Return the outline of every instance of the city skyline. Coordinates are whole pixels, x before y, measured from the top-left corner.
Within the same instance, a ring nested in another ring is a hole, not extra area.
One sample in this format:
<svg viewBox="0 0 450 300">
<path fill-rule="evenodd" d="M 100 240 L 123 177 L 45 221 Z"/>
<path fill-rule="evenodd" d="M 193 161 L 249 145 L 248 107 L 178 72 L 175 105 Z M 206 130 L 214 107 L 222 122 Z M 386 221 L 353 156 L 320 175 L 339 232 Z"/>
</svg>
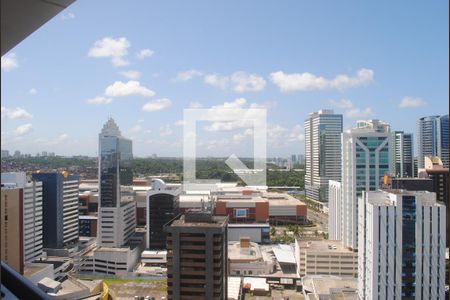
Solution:
<svg viewBox="0 0 450 300">
<path fill-rule="evenodd" d="M 431 5 L 412 3 L 406 11 L 401 3 L 354 4 L 351 8 L 332 3 L 259 6 L 253 2 L 241 4 L 237 11 L 233 4 L 196 3 L 191 5 L 167 3 L 147 4 L 126 11 L 117 3 L 108 3 L 108 11 L 103 9 L 106 2 L 92 3 L 76 2 L 8 53 L 2 59 L 2 149 L 35 154 L 44 150 L 64 155 L 97 155 L 97 133 L 109 115 L 114 117 L 134 143 L 136 156 L 182 156 L 182 110 L 189 107 L 268 107 L 268 156 L 285 156 L 304 152 L 304 121 L 310 112 L 328 108 L 344 115 L 344 129 L 352 128 L 358 119 L 382 119 L 391 124 L 392 129 L 416 134 L 416 122 L 420 117 L 448 114 L 448 14 L 448 2 Z M 251 156 L 252 146 L 245 129 L 239 128 L 226 132 L 204 123 L 199 156 Z M 98 11 L 104 12 L 99 23 Z M 115 22 L 123 18 L 128 22 Z M 359 40 L 357 46 L 351 40 Z M 221 14 L 209 13 L 220 10 Z M 245 18 L 251 12 L 252 18 Z"/>
</svg>

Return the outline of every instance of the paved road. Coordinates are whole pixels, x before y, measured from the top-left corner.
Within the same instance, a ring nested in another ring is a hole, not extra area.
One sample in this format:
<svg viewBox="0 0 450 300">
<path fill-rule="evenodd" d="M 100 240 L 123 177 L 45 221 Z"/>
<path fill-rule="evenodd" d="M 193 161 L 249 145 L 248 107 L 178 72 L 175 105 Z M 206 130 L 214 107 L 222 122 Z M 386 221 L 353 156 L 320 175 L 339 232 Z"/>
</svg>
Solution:
<svg viewBox="0 0 450 300">
<path fill-rule="evenodd" d="M 309 208 L 308 207 L 307 215 L 308 219 L 315 223 L 319 229 L 317 230 L 322 231 L 329 233 L 328 232 L 328 215 L 326 214 L 317 212 Z"/>
</svg>

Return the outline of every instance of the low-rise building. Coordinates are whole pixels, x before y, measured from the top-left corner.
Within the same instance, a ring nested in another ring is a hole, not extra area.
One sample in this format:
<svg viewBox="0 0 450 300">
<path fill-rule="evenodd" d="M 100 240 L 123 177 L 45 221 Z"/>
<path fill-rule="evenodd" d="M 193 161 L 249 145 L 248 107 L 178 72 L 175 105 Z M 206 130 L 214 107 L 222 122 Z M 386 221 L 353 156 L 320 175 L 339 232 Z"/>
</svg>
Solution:
<svg viewBox="0 0 450 300">
<path fill-rule="evenodd" d="M 240 241 L 228 242 L 228 255 L 229 275 L 264 275 L 274 273 L 276 269 L 275 261 L 266 252 L 262 251 L 257 243 L 251 242 L 248 237 L 241 237 Z"/>
<path fill-rule="evenodd" d="M 75 259 L 76 271 L 79 273 L 89 273 L 122 276 L 126 276 L 130 271 L 131 273 L 139 260 L 141 252 L 141 248 L 137 247 L 133 248 L 129 247 L 114 248 L 106 247 L 101 247 L 94 249 Z"/>
<path fill-rule="evenodd" d="M 324 299 L 329 300 L 359 300 L 357 292 L 357 286 L 358 284 L 357 279 L 353 278 L 346 277 L 342 277 L 330 275 L 312 275 L 310 276 L 306 276 L 302 278 L 303 294 L 306 300 L 320 300 Z"/>
<path fill-rule="evenodd" d="M 329 240 L 321 240 L 319 241 L 296 241 L 295 246 L 295 256 L 299 272 L 299 276 L 322 275 L 329 275 L 344 276 L 357 277 L 358 271 L 358 254 L 344 247 L 341 241 Z"/>
<path fill-rule="evenodd" d="M 249 188 L 240 190 L 240 193 L 236 192 L 228 193 L 221 192 L 217 194 L 217 199 L 215 205 L 215 215 L 227 215 L 231 223 L 265 223 L 269 222 L 272 225 L 295 224 L 304 224 L 307 220 L 307 209 L 306 204 L 288 194 L 282 193 L 267 192 L 258 190 L 253 191 Z"/>
</svg>

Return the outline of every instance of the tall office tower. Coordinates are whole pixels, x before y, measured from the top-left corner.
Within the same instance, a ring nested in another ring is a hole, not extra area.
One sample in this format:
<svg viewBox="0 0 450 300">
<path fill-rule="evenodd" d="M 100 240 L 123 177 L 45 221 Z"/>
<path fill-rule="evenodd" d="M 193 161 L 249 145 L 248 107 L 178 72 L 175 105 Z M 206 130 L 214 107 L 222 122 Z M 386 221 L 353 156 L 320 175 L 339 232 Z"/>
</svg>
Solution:
<svg viewBox="0 0 450 300">
<path fill-rule="evenodd" d="M 428 155 L 431 156 L 437 156 L 442 160 L 444 167 L 449 168 L 449 115 L 442 116 L 432 116 L 420 118 L 417 124 L 417 138 L 418 168 L 424 168 L 424 157 Z"/>
<path fill-rule="evenodd" d="M 331 180 L 341 181 L 341 135 L 343 128 L 343 118 L 341 114 L 334 114 L 332 110 L 321 110 L 318 112 L 311 113 L 305 121 L 305 149 L 306 169 L 305 182 L 306 196 L 311 199 L 323 202 L 328 202 L 328 181 Z"/>
<path fill-rule="evenodd" d="M 329 182 L 329 200 L 328 204 L 329 210 L 328 224 L 329 240 L 342 240 L 342 220 L 343 222 L 342 215 L 342 192 L 341 183 L 337 181 L 331 180 Z"/>
<path fill-rule="evenodd" d="M 133 198 L 133 192 L 131 187 L 133 183 L 132 164 L 132 141 L 122 136 L 118 127 L 111 117 L 104 125 L 99 135 L 99 199 L 98 222 L 98 244 L 102 246 L 111 247 L 120 247 L 127 243 L 132 234 L 134 233 L 136 225 L 136 215 L 135 208 L 136 204 Z"/>
<path fill-rule="evenodd" d="M 2 183 L 0 203 L 0 234 L 0 256 L 1 260 L 7 263 L 11 267 L 21 274 L 23 274 L 24 268 L 24 242 L 22 230 L 23 226 L 23 189 L 15 187 L 5 187 Z"/>
<path fill-rule="evenodd" d="M 405 133 L 402 131 L 396 131 L 392 133 L 394 138 L 393 145 L 394 149 L 393 152 L 393 156 L 394 176 L 404 178 L 407 177 L 414 177 L 413 144 L 413 137 L 411 133 Z"/>
<path fill-rule="evenodd" d="M 152 188 L 147 193 L 147 207 L 146 211 L 147 217 L 147 230 L 146 247 L 153 250 L 160 250 L 166 248 L 166 239 L 167 233 L 163 231 L 163 226 L 178 215 L 179 199 L 181 188 L 178 184 L 174 186 L 165 184 L 164 180 L 158 179 L 153 179 L 151 183 Z"/>
<path fill-rule="evenodd" d="M 390 190 L 364 193 L 359 213 L 358 289 L 360 299 L 370 300 L 375 299 L 445 299 L 445 269 L 446 213 L 444 205 L 437 203 L 434 193 L 420 191 L 416 192 L 401 190 Z"/>
<path fill-rule="evenodd" d="M 70 175 L 66 172 L 60 173 L 53 172 L 51 173 L 32 173 L 33 180 L 42 181 L 43 213 L 43 244 L 44 248 L 49 248 L 60 249 L 78 242 L 79 238 L 78 197 L 78 176 Z"/>
<path fill-rule="evenodd" d="M 2 186 L 13 188 L 19 188 L 23 190 L 22 193 L 21 202 L 22 209 L 20 217 L 23 223 L 22 227 L 23 231 L 20 238 L 23 240 L 23 252 L 24 262 L 31 262 L 42 256 L 43 242 L 43 223 L 42 182 L 28 180 L 25 172 L 13 172 L 9 173 L 1 173 L 1 180 Z"/>
<path fill-rule="evenodd" d="M 168 233 L 167 240 L 167 274 L 168 296 L 168 300 L 189 299 L 227 299 L 227 217 L 221 216 L 213 216 L 209 211 L 189 211 L 177 219 L 173 220 L 164 227 L 165 231 Z"/>
<path fill-rule="evenodd" d="M 359 197 L 361 196 L 362 191 L 373 191 L 379 188 L 385 174 L 392 172 L 392 158 L 391 149 L 392 137 L 389 131 L 389 125 L 378 120 L 373 120 L 369 121 L 358 121 L 358 128 L 350 129 L 343 133 L 342 181 L 342 215 L 341 236 L 345 246 L 356 250 L 358 241 L 357 236 L 358 224 L 357 220 L 358 214 Z"/>
</svg>

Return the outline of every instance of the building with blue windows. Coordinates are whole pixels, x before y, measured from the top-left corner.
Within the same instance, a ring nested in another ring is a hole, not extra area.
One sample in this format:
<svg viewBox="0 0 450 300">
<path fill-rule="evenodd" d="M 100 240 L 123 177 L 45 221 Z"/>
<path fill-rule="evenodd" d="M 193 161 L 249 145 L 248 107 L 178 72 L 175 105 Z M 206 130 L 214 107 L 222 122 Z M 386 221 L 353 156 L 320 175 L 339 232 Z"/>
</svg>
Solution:
<svg viewBox="0 0 450 300">
<path fill-rule="evenodd" d="M 435 193 L 423 191 L 389 190 L 374 192 L 363 192 L 359 215 L 358 284 L 358 292 L 361 299 L 445 299 L 445 267 L 446 235 L 446 209 L 444 205 L 437 202 Z"/>
<path fill-rule="evenodd" d="M 393 134 L 393 155 L 394 176 L 402 178 L 409 178 L 414 177 L 414 165 L 413 142 L 413 135 L 410 133 L 405 133 L 402 131 L 395 131 Z"/>
<path fill-rule="evenodd" d="M 329 212 L 337 218 L 341 219 L 341 237 L 345 246 L 355 250 L 358 249 L 358 240 L 357 235 L 358 231 L 357 224 L 359 200 L 363 191 L 375 191 L 379 189 L 382 183 L 385 174 L 391 174 L 393 170 L 392 155 L 392 137 L 389 124 L 383 122 L 378 120 L 372 120 L 368 121 L 358 121 L 356 128 L 345 131 L 342 138 L 343 142 L 341 197 L 342 203 L 338 203 L 334 206 L 340 209 L 340 211 Z M 330 227 L 330 231 L 335 230 Z"/>
<path fill-rule="evenodd" d="M 113 119 L 110 117 L 103 127 L 99 135 L 99 194 L 98 225 L 97 238 L 98 236 L 98 245 L 106 247 L 121 247 L 126 244 L 135 231 L 136 225 L 136 204 L 132 187 L 133 181 L 132 162 L 133 158 L 132 149 L 132 141 L 122 136 L 121 132 Z"/>
<path fill-rule="evenodd" d="M 424 156 L 438 156 L 442 161 L 445 168 L 449 168 L 449 114 L 442 116 L 431 116 L 420 118 L 417 123 L 417 144 L 418 164 L 418 168 L 424 168 Z"/>
<path fill-rule="evenodd" d="M 305 185 L 306 197 L 313 200 L 328 203 L 328 180 L 341 181 L 341 158 L 342 150 L 341 135 L 343 131 L 343 118 L 342 114 L 334 114 L 333 110 L 327 110 L 323 109 L 318 112 L 310 113 L 304 124 L 305 132 L 305 167 L 306 171 L 305 178 Z"/>
<path fill-rule="evenodd" d="M 60 249 L 78 242 L 79 237 L 78 200 L 78 177 L 65 173 L 50 172 L 52 173 L 32 173 L 33 180 L 42 182 L 43 216 L 43 247 L 46 248 Z"/>
</svg>

